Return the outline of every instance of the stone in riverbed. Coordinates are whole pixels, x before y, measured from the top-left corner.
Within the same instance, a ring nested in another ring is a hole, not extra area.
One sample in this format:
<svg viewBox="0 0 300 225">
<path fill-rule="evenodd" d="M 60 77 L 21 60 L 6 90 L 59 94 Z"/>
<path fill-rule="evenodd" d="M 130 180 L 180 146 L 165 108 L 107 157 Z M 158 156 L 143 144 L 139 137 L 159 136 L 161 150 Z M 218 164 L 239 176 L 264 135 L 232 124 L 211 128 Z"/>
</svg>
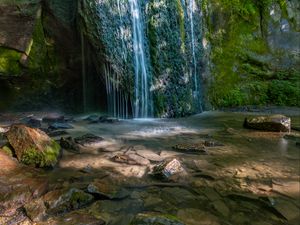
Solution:
<svg viewBox="0 0 300 225">
<path fill-rule="evenodd" d="M 185 171 L 181 164 L 177 159 L 174 159 L 170 161 L 165 161 L 157 165 L 153 168 L 153 170 L 152 174 L 155 176 L 162 177 L 167 179 L 171 177 L 173 175 L 181 173 Z"/>
<path fill-rule="evenodd" d="M 199 143 L 197 144 L 180 144 L 173 146 L 173 149 L 177 151 L 179 151 L 185 153 L 207 153 L 206 151 L 205 144 L 203 143 Z"/>
<path fill-rule="evenodd" d="M 145 213 L 141 213 L 135 216 L 135 217 L 130 224 L 131 225 L 184 225 L 184 223 L 183 223 L 176 218 L 176 216 L 171 215 L 167 215 L 151 212 L 147 212 Z"/>
<path fill-rule="evenodd" d="M 13 125 L 9 131 L 6 135 L 9 142 L 11 146 L 12 146 L 19 161 L 25 164 L 29 165 L 33 165 L 39 167 L 49 167 L 54 166 L 57 162 L 57 158 L 59 154 L 60 150 L 60 146 L 45 133 L 38 129 L 28 127 L 24 125 Z"/>
<path fill-rule="evenodd" d="M 250 129 L 261 130 L 265 131 L 282 132 L 290 132 L 291 128 L 291 120 L 290 118 L 283 115 L 273 115 L 271 116 L 262 116 L 251 118 L 245 118 L 244 123 L 244 127 Z"/>
<path fill-rule="evenodd" d="M 94 200 L 93 196 L 81 190 L 74 188 L 72 188 L 68 190 L 57 190 L 50 192 L 47 193 L 43 198 L 44 201 L 48 209 L 47 213 L 56 215 L 59 214 L 68 212 L 74 210 L 79 209 L 89 204 Z"/>
<path fill-rule="evenodd" d="M 98 146 L 102 145 L 102 141 L 105 140 L 101 137 L 97 136 L 93 134 L 86 134 L 80 137 L 78 137 L 74 139 L 76 143 L 77 143 L 83 146 L 88 147 L 100 147 Z"/>
<path fill-rule="evenodd" d="M 92 183 L 88 185 L 87 189 L 88 193 L 89 193 L 95 196 L 95 197 L 113 199 L 122 199 L 128 197 L 130 194 L 127 190 L 115 184 L 111 181 L 107 180 L 101 180 L 99 181 L 95 181 Z"/>
<path fill-rule="evenodd" d="M 63 122 L 64 123 L 60 122 L 54 122 L 56 123 L 52 123 L 48 128 L 49 132 L 50 131 L 61 129 L 72 129 L 75 128 L 71 125 L 67 123 Z"/>
<path fill-rule="evenodd" d="M 81 153 L 80 147 L 79 147 L 77 143 L 76 144 L 72 137 L 63 138 L 63 136 L 60 140 L 60 144 L 62 148 L 68 151 L 75 153 Z"/>
<path fill-rule="evenodd" d="M 26 215 L 34 222 L 42 221 L 46 216 L 46 211 L 47 209 L 45 205 L 43 200 L 41 199 L 37 199 L 24 205 L 24 208 L 26 212 Z"/>
<path fill-rule="evenodd" d="M 32 116 L 30 116 L 25 118 L 24 118 L 20 120 L 21 123 L 32 128 L 40 128 L 42 126 L 41 122 L 42 121 Z"/>
</svg>

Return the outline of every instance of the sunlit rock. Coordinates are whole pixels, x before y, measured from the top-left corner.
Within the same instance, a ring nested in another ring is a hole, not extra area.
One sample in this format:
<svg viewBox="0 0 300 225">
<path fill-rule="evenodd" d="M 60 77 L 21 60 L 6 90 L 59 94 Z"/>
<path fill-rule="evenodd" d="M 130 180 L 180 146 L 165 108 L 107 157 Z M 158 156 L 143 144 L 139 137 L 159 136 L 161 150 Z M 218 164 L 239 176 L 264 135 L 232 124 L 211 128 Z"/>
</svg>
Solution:
<svg viewBox="0 0 300 225">
<path fill-rule="evenodd" d="M 11 146 L 12 146 L 19 161 L 23 163 L 28 165 L 32 165 L 40 167 L 46 167 L 53 166 L 57 163 L 57 159 L 60 150 L 60 146 L 46 134 L 42 130 L 27 127 L 24 125 L 13 125 L 9 131 L 6 135 Z"/>
<path fill-rule="evenodd" d="M 181 164 L 177 159 L 174 159 L 170 161 L 165 161 L 157 165 L 153 168 L 153 170 L 152 174 L 155 176 L 162 177 L 167 179 L 171 177 L 173 175 L 181 173 L 185 171 Z"/>
</svg>

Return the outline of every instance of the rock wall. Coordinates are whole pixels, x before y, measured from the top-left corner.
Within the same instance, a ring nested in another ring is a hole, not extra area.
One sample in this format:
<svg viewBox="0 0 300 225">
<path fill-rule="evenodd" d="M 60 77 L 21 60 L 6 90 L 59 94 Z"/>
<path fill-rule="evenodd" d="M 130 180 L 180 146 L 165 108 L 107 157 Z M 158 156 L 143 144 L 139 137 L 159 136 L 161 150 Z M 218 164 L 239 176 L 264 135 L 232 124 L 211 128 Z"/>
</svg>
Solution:
<svg viewBox="0 0 300 225">
<path fill-rule="evenodd" d="M 60 3 L 54 0 L 49 1 L 25 0 L 14 1 L 0 0 L 0 110 L 37 110 L 59 108 L 69 110 L 78 110 L 82 106 L 77 103 L 82 101 L 81 92 L 81 65 L 80 42 L 78 38 L 75 20 L 75 16 L 77 12 L 77 6 L 73 11 L 71 6 L 69 5 L 72 1 Z M 69 12 L 65 15 L 61 12 Z"/>
<path fill-rule="evenodd" d="M 139 1 L 144 23 L 143 31 L 145 36 L 145 51 L 148 72 L 153 77 L 151 89 L 153 96 L 155 116 L 164 117 L 177 117 L 199 112 L 202 106 L 200 98 L 196 100 L 193 96 L 193 91 L 195 84 L 193 77 L 194 69 L 192 55 L 190 19 L 188 15 L 188 7 L 189 1 L 177 0 L 173 1 L 159 0 L 149 0 L 145 1 Z M 97 53 L 99 65 L 102 65 L 102 76 L 105 76 L 104 66 L 109 65 L 113 72 L 118 74 L 121 78 L 119 84 L 122 89 L 128 91 L 131 97 L 132 102 L 134 98 L 134 71 L 131 15 L 129 1 L 91 0 L 85 0 L 81 2 L 80 11 L 82 25 L 85 35 L 92 44 Z M 202 53 L 202 30 L 201 1 L 196 1 L 194 8 L 194 22 L 196 65 L 197 74 L 200 75 L 203 68 Z M 199 86 L 201 82 L 200 77 L 197 81 Z"/>
<path fill-rule="evenodd" d="M 264 105 L 268 104 L 277 105 L 300 106 L 300 27 L 300 3 L 296 0 L 285 0 L 241 1 L 214 0 L 210 1 L 205 1 L 203 5 L 207 31 L 205 35 L 209 45 L 210 53 L 209 59 L 211 75 L 206 79 L 206 86 L 209 87 L 207 95 L 208 101 L 215 107 L 227 107 L 245 105 Z"/>
</svg>

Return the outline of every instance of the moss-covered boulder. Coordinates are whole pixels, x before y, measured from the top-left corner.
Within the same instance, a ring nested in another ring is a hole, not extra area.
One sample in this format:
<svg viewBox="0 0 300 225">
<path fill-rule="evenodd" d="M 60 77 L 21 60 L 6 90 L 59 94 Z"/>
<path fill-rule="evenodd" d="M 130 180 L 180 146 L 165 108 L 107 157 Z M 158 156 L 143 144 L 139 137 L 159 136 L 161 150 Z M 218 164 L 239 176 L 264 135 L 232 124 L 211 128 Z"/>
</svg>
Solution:
<svg viewBox="0 0 300 225">
<path fill-rule="evenodd" d="M 54 166 L 57 162 L 57 158 L 59 154 L 60 150 L 60 146 L 46 134 L 42 131 L 38 129 L 31 128 L 24 125 L 13 125 L 7 134 L 7 137 L 10 144 L 14 149 L 16 155 L 19 161 L 25 164 L 40 167 L 50 167 Z"/>
</svg>

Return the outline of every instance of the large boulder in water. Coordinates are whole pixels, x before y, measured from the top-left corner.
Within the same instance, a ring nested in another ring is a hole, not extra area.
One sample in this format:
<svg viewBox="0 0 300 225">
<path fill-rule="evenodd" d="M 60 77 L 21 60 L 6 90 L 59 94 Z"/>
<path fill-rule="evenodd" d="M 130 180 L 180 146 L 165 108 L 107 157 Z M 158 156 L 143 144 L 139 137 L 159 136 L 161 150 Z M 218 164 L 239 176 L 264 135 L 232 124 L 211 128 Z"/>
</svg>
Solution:
<svg viewBox="0 0 300 225">
<path fill-rule="evenodd" d="M 244 127 L 249 129 L 253 129 L 266 131 L 281 132 L 289 132 L 291 128 L 291 120 L 290 118 L 283 115 L 273 115 L 271 116 L 262 116 L 251 118 L 246 118 L 244 122 Z"/>
<path fill-rule="evenodd" d="M 7 133 L 6 135 L 10 144 L 14 149 L 16 155 L 19 161 L 24 163 L 24 164 L 37 166 L 38 167 L 48 167 L 53 166 L 57 163 L 57 159 L 60 150 L 60 146 L 45 133 L 38 129 L 28 127 L 24 125 L 13 125 Z"/>
</svg>

